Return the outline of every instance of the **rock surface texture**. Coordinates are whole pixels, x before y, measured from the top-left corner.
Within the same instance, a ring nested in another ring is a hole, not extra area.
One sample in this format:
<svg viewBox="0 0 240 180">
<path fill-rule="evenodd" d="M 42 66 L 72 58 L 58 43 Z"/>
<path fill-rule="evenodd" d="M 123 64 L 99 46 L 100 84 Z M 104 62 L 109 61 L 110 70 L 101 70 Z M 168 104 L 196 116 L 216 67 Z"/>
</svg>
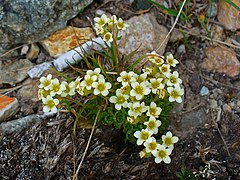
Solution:
<svg viewBox="0 0 240 180">
<path fill-rule="evenodd" d="M 0 122 L 3 121 L 7 120 L 13 116 L 18 112 L 19 104 L 17 99 L 16 98 L 12 98 L 8 96 L 2 95 L 0 93 Z"/>
<path fill-rule="evenodd" d="M 48 36 L 54 32 L 66 26 L 67 21 L 77 15 L 80 11 L 82 9 L 91 3 L 94 0 L 45 0 L 41 1 L 37 0 L 10 0 L 6 1 L 4 0 L 0 2 L 0 53 L 4 52 L 11 47 L 17 44 L 26 43 L 31 43 L 36 42 Z"/>
<path fill-rule="evenodd" d="M 239 11 L 235 8 L 229 4 L 225 1 L 224 0 L 220 0 L 219 3 L 219 9 L 218 18 L 219 22 L 223 24 L 225 27 L 226 28 L 230 30 L 235 31 L 238 29 L 240 29 L 240 19 L 239 21 L 240 15 L 240 11 Z M 240 1 L 238 0 L 232 0 L 232 2 L 236 4 L 239 8 L 240 6 Z"/>
<path fill-rule="evenodd" d="M 167 28 L 161 25 L 159 25 L 155 18 L 152 14 L 148 13 L 142 15 L 133 17 L 126 21 L 127 24 L 129 24 L 129 28 L 126 29 L 121 35 L 122 35 L 122 39 L 120 41 L 119 45 L 120 45 L 119 49 L 120 53 L 125 55 L 128 54 L 133 51 L 140 46 L 138 50 L 140 55 L 145 55 L 145 53 L 148 53 L 154 51 L 158 48 L 165 38 L 168 32 Z M 161 55 L 165 52 L 165 48 L 168 41 L 168 38 L 162 46 L 157 52 Z M 134 60 L 138 59 L 135 56 L 133 60 Z M 133 63 L 130 60 L 129 64 Z"/>
<path fill-rule="evenodd" d="M 87 41 L 92 39 L 95 36 L 93 31 L 92 29 L 88 27 L 84 28 L 79 28 L 68 26 L 67 27 L 63 29 L 56 32 L 46 39 L 40 41 L 41 45 L 45 48 L 50 55 L 51 56 L 56 58 L 57 57 L 62 54 L 63 54 L 72 49 Z"/>
</svg>

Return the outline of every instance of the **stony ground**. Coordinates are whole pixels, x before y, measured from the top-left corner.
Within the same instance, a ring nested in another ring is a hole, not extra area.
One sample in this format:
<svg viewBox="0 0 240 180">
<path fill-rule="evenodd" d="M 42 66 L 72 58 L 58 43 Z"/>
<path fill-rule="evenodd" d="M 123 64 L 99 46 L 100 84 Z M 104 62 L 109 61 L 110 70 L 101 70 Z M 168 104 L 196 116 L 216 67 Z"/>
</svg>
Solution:
<svg viewBox="0 0 240 180">
<path fill-rule="evenodd" d="M 239 66 L 233 64 L 239 57 L 239 46 L 235 49 L 221 43 L 232 39 L 239 43 L 239 32 L 228 30 L 222 26 L 222 30 L 216 30 L 216 14 L 210 20 L 208 26 L 210 33 L 217 34 L 215 38 L 222 42 L 216 44 L 206 39 L 207 34 L 203 27 L 198 21 L 199 9 L 202 2 L 196 1 L 195 7 L 193 7 L 191 21 L 187 23 L 180 20 L 176 27 L 191 30 L 195 28 L 192 34 L 187 36 L 187 42 L 181 37 L 168 42 L 165 52 L 172 52 L 181 63 L 177 68 L 183 81 L 185 92 L 184 103 L 174 107 L 170 117 L 171 125 L 169 129 L 180 138 L 171 157 L 173 162 L 169 165 L 154 163 L 153 158 L 141 159 L 138 154 L 141 148 L 124 142 L 124 136 L 120 130 L 116 130 L 112 127 L 97 125 L 90 146 L 79 173 L 79 179 L 177 179 L 176 174 L 185 166 L 189 171 L 200 173 L 205 169 L 209 174 L 209 179 L 240 179 L 240 145 L 239 141 L 240 131 L 240 85 Z M 74 120 L 69 113 L 61 112 L 56 116 L 41 121 L 19 132 L 8 135 L 1 135 L 0 150 L 0 179 L 71 179 L 84 152 L 91 129 L 85 128 L 79 128 L 76 137 L 73 136 L 72 129 Z M 111 14 L 115 14 L 125 19 L 145 13 L 150 13 L 155 16 L 158 23 L 170 29 L 173 23 L 173 18 L 162 13 L 160 9 L 155 7 L 145 10 L 139 10 L 129 6 L 129 3 L 107 2 L 98 1 L 94 3 L 80 15 L 68 23 L 81 28 L 90 25 L 86 17 L 93 18 L 95 14 L 103 11 Z M 42 111 L 41 103 L 37 101 L 37 95 L 36 88 L 38 81 L 29 79 L 17 84 L 18 89 L 13 89 L 7 94 L 18 98 L 20 105 L 20 111 L 11 119 L 15 119 Z M 39 56 L 33 62 L 38 64 L 52 59 L 42 47 Z M 2 90 L 13 87 L 9 85 L 3 85 Z M 207 6 L 200 11 L 207 12 Z M 202 34 L 196 36 L 198 32 Z"/>
</svg>

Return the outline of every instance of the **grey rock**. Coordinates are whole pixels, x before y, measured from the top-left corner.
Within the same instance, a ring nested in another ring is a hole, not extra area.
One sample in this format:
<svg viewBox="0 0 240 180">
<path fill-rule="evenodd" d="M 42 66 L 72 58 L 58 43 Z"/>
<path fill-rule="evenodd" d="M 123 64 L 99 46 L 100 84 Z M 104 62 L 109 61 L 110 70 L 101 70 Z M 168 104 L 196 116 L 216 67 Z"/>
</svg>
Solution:
<svg viewBox="0 0 240 180">
<path fill-rule="evenodd" d="M 45 71 L 51 67 L 52 67 L 52 64 L 49 62 L 45 62 L 41 64 L 35 66 L 27 72 L 28 74 L 31 78 L 36 78 L 37 76 L 37 78 L 41 76 Z"/>
<path fill-rule="evenodd" d="M 177 52 L 181 54 L 184 53 L 186 53 L 186 49 L 184 44 L 182 44 L 177 48 Z"/>
<path fill-rule="evenodd" d="M 205 96 L 209 94 L 209 89 L 207 87 L 203 86 L 200 91 L 200 95 L 203 96 Z"/>
<path fill-rule="evenodd" d="M 0 124 L 0 134 L 9 134 L 18 132 L 31 125 L 37 123 L 41 122 L 41 120 L 52 117 L 56 114 L 53 113 L 45 113 L 47 114 L 39 115 L 35 114 L 31 115 L 21 118 L 7 122 L 4 122 Z"/>
<path fill-rule="evenodd" d="M 67 21 L 77 15 L 80 11 L 88 5 L 94 0 L 41 0 L 43 1 L 35 0 L 12 0 L 4 1 L 0 1 L 0 53 L 2 53 L 14 45 L 24 43 L 24 44 L 37 42 L 41 39 L 45 38 L 54 32 L 60 29 L 65 27 Z"/>
<path fill-rule="evenodd" d="M 182 130 L 191 130 L 189 129 L 200 127 L 198 126 L 202 125 L 207 122 L 207 115 L 205 111 L 204 112 L 204 108 L 200 108 L 200 109 L 186 113 L 182 116 L 181 125 Z"/>
<path fill-rule="evenodd" d="M 210 98 L 209 103 L 210 108 L 215 109 L 218 107 L 218 102 L 216 101 L 217 100 L 211 99 Z"/>
<path fill-rule="evenodd" d="M 4 84 L 2 83 L 13 85 L 22 81 L 28 77 L 27 71 L 32 67 L 33 67 L 33 63 L 32 63 L 27 59 L 21 59 L 14 62 L 10 64 L 1 64 L 1 60 L 0 63 L 0 84 Z"/>
<path fill-rule="evenodd" d="M 152 51 L 156 50 L 163 41 L 165 38 L 168 32 L 167 28 L 161 25 L 159 25 L 155 18 L 152 14 L 147 13 L 139 16 L 135 16 L 126 21 L 125 22 L 130 25 L 129 26 L 125 31 L 121 33 L 122 37 L 122 38 L 119 43 L 119 50 L 122 55 L 124 55 L 128 54 L 137 48 L 141 45 L 141 47 L 137 50 L 139 51 L 138 55 L 133 57 L 131 61 L 127 62 L 130 64 L 140 56 Z M 157 52 L 161 55 L 163 55 L 168 39 L 167 39 L 162 46 Z"/>
</svg>

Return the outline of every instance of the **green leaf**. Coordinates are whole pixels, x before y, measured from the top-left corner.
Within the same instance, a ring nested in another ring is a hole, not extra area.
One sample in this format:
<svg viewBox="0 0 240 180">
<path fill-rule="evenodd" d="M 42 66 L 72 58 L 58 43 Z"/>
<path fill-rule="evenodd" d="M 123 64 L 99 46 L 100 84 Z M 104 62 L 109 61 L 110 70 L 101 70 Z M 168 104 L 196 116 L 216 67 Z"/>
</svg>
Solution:
<svg viewBox="0 0 240 180">
<path fill-rule="evenodd" d="M 235 3 L 230 0 L 225 0 L 225 2 L 226 2 L 232 6 L 239 11 L 240 11 L 240 7 L 235 4 Z"/>
</svg>

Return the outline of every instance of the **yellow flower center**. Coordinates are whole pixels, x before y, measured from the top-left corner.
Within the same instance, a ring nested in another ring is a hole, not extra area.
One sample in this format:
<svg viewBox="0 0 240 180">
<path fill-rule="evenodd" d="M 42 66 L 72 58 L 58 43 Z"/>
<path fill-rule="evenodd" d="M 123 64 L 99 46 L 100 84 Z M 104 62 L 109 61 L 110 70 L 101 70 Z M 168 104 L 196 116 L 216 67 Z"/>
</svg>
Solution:
<svg viewBox="0 0 240 180">
<path fill-rule="evenodd" d="M 126 101 L 125 100 L 124 96 L 120 95 L 122 96 L 118 96 L 116 99 L 116 104 L 122 104 Z"/>
<path fill-rule="evenodd" d="M 129 82 L 131 79 L 131 77 L 127 75 L 128 76 L 125 76 L 122 78 L 123 82 Z"/>
<path fill-rule="evenodd" d="M 124 27 L 124 22 L 118 22 L 117 27 L 118 25 L 119 29 L 123 29 Z"/>
<path fill-rule="evenodd" d="M 105 38 L 108 42 L 111 38 L 111 34 L 107 33 L 106 35 L 105 33 Z"/>
<path fill-rule="evenodd" d="M 90 79 L 85 79 L 85 82 L 87 86 L 92 86 L 93 81 L 90 77 Z M 76 85 L 76 87 L 77 87 L 77 86 Z"/>
<path fill-rule="evenodd" d="M 160 157 L 162 159 L 166 157 L 167 155 L 166 151 L 164 150 L 159 150 L 158 153 L 158 157 Z"/>
<path fill-rule="evenodd" d="M 66 88 L 64 91 L 65 93 L 69 93 L 70 92 L 70 88 L 69 85 L 65 85 L 65 89 Z"/>
<path fill-rule="evenodd" d="M 47 80 L 43 82 L 43 86 L 46 87 L 50 85 L 51 84 L 51 80 Z"/>
<path fill-rule="evenodd" d="M 147 132 L 142 132 L 140 137 L 141 137 L 142 140 L 147 140 L 149 137 L 149 133 Z"/>
<path fill-rule="evenodd" d="M 173 64 L 173 59 L 172 58 L 167 60 L 168 64 L 171 64 L 169 65 Z"/>
<path fill-rule="evenodd" d="M 154 129 L 156 126 L 156 122 L 154 121 L 150 121 L 148 124 L 148 128 L 150 129 Z"/>
<path fill-rule="evenodd" d="M 175 98 L 175 99 L 179 97 L 179 93 L 175 90 L 173 90 L 170 95 L 171 97 Z"/>
<path fill-rule="evenodd" d="M 106 24 L 106 21 L 104 19 L 100 19 L 98 23 L 101 27 L 102 26 Z"/>
<path fill-rule="evenodd" d="M 166 66 L 162 66 L 161 69 L 162 72 L 168 72 L 168 68 Z"/>
<path fill-rule="evenodd" d="M 143 95 L 144 93 L 144 88 L 143 87 L 139 85 L 140 86 L 136 86 L 135 88 L 135 92 L 138 94 L 139 94 Z"/>
<path fill-rule="evenodd" d="M 177 80 L 176 77 L 172 76 L 170 78 L 170 82 L 174 84 L 178 81 Z"/>
<path fill-rule="evenodd" d="M 151 83 L 152 87 L 152 88 L 156 89 L 160 86 L 160 82 L 159 81 L 155 81 Z"/>
<path fill-rule="evenodd" d="M 54 92 L 58 92 L 60 88 L 60 84 L 54 84 L 52 85 L 52 89 Z"/>
<path fill-rule="evenodd" d="M 148 147 L 151 151 L 156 149 L 157 147 L 157 143 L 156 142 L 153 142 L 149 143 Z"/>
<path fill-rule="evenodd" d="M 163 60 L 159 57 L 155 58 L 156 65 L 157 64 L 162 64 L 163 62 Z"/>
<path fill-rule="evenodd" d="M 106 88 L 105 84 L 103 83 L 99 83 L 97 87 L 97 89 L 101 92 L 105 90 Z"/>
<path fill-rule="evenodd" d="M 172 138 L 170 137 L 166 137 L 164 141 L 164 143 L 168 146 L 172 145 L 173 143 L 172 142 Z"/>
<path fill-rule="evenodd" d="M 49 100 L 46 105 L 51 109 L 55 106 L 55 104 L 53 100 Z"/>
<path fill-rule="evenodd" d="M 154 107 L 150 107 L 149 109 L 149 113 L 154 116 L 156 115 L 156 108 Z"/>
</svg>

